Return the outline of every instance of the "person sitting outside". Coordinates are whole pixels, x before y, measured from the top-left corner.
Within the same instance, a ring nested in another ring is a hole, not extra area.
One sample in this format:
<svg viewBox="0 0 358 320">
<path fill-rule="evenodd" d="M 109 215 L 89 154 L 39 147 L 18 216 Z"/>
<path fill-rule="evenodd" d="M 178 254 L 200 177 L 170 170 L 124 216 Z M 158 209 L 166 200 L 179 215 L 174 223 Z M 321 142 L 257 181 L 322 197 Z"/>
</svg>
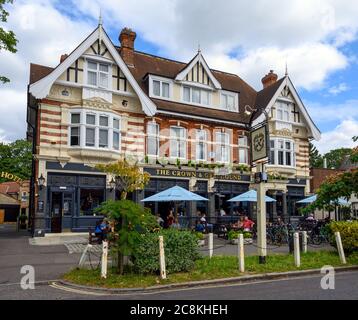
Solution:
<svg viewBox="0 0 358 320">
<path fill-rule="evenodd" d="M 245 216 L 243 221 L 242 226 L 245 232 L 246 231 L 251 232 L 253 227 L 255 223 L 251 220 L 247 217 L 249 216 Z"/>
<path fill-rule="evenodd" d="M 220 210 L 220 215 L 221 217 L 226 216 L 226 213 L 224 209 L 223 208 L 222 206 Z"/>
<path fill-rule="evenodd" d="M 177 230 L 181 229 L 181 224 L 180 226 L 179 219 L 177 218 L 175 218 L 174 222 L 170 227 L 170 228 L 177 229 Z"/>
<path fill-rule="evenodd" d="M 161 217 L 159 213 L 157 214 L 156 215 L 156 220 L 159 226 L 163 228 L 164 226 L 164 221 L 162 217 Z"/>
<path fill-rule="evenodd" d="M 109 223 L 108 224 L 108 219 L 104 218 L 103 221 L 97 222 L 95 230 L 95 234 L 96 236 L 100 241 L 101 242 L 107 239 L 107 236 L 110 231 L 111 231 L 111 227 Z"/>
<path fill-rule="evenodd" d="M 236 230 L 244 229 L 243 228 L 244 217 L 242 216 L 240 216 L 240 218 L 237 222 L 232 225 L 232 228 Z"/>
<path fill-rule="evenodd" d="M 196 222 L 195 231 L 198 232 L 204 233 L 205 231 L 205 225 L 199 220 L 197 221 Z"/>
<path fill-rule="evenodd" d="M 175 218 L 172 210 L 171 209 L 167 218 L 167 226 L 169 229 L 174 222 Z"/>
</svg>

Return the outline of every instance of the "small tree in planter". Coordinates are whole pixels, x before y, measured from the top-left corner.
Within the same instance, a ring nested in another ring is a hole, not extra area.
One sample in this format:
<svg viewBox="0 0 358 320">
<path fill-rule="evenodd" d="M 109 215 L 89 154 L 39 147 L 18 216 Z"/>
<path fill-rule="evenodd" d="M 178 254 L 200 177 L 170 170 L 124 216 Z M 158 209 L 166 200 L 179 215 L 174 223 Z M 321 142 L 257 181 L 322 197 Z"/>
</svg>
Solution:
<svg viewBox="0 0 358 320">
<path fill-rule="evenodd" d="M 128 192 L 133 192 L 137 190 L 143 190 L 149 181 L 150 179 L 150 175 L 144 172 L 137 164 L 139 163 L 131 164 L 124 159 L 114 163 L 97 165 L 96 167 L 100 170 L 115 177 L 116 187 L 121 193 L 121 200 L 126 200 Z M 120 233 L 122 229 L 127 227 L 130 222 L 125 220 L 128 218 L 126 214 L 120 212 L 114 213 L 116 205 L 110 202 L 107 202 L 107 207 L 103 207 L 105 211 L 99 211 L 110 213 L 114 220 L 115 219 L 120 218 L 120 221 L 116 220 L 117 228 L 118 232 Z M 118 250 L 118 272 L 123 275 L 124 259 L 124 246 L 119 243 Z"/>
<path fill-rule="evenodd" d="M 239 235 L 243 233 L 244 232 L 231 230 L 228 234 L 228 238 L 231 244 L 238 244 L 238 241 Z"/>
<path fill-rule="evenodd" d="M 252 244 L 253 242 L 252 233 L 250 232 L 246 231 L 243 233 L 244 239 L 244 244 Z"/>
</svg>

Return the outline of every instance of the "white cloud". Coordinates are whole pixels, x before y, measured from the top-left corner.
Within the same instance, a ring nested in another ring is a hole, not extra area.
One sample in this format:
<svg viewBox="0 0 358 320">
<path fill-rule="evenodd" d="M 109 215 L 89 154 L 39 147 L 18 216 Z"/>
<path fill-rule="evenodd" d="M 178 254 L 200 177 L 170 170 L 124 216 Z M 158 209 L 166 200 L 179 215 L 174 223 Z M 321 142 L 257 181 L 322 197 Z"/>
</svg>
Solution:
<svg viewBox="0 0 358 320">
<path fill-rule="evenodd" d="M 28 82 L 30 62 L 55 66 L 58 62 L 61 54 L 71 52 L 96 25 L 100 7 L 102 8 L 105 28 L 118 33 L 123 26 L 132 27 L 145 40 L 158 46 L 160 53 L 172 58 L 188 61 L 194 55 L 199 43 L 211 67 L 239 74 L 257 89 L 261 88 L 260 80 L 270 69 L 274 69 L 282 76 L 287 61 L 290 75 L 297 87 L 313 90 L 331 86 L 326 83 L 329 75 L 348 66 L 355 59 L 343 52 L 342 46 L 356 39 L 358 27 L 358 7 L 355 0 L 293 0 L 288 2 L 284 0 L 257 0 L 254 5 L 246 1 L 228 0 L 224 2 L 201 0 L 132 0 L 69 0 L 65 2 L 58 0 L 18 0 L 9 6 L 10 15 L 7 27 L 15 32 L 19 40 L 18 53 L 13 55 L 1 51 L 0 67 L 1 73 L 11 78 L 12 84 L 0 87 L 0 96 L 8 99 L 4 105 L 3 98 L 0 107 L 2 112 L 11 106 L 12 114 L 0 119 L 0 128 L 4 139 L 11 140 L 23 136 L 25 124 L 26 106 L 24 96 Z M 20 128 L 16 131 L 7 129 L 12 118 L 22 120 Z M 117 36 L 112 40 L 118 44 Z"/>
<path fill-rule="evenodd" d="M 345 83 L 340 83 L 339 85 L 335 86 L 332 87 L 328 89 L 328 91 L 331 95 L 335 96 L 343 92 L 350 90 L 349 86 Z"/>
<path fill-rule="evenodd" d="M 353 142 L 352 138 L 358 131 L 358 121 L 354 120 L 344 120 L 333 130 L 322 134 L 322 139 L 318 142 L 314 142 L 315 146 L 317 147 L 321 154 L 325 154 L 331 150 L 339 148 L 352 148 L 357 144 Z"/>
</svg>

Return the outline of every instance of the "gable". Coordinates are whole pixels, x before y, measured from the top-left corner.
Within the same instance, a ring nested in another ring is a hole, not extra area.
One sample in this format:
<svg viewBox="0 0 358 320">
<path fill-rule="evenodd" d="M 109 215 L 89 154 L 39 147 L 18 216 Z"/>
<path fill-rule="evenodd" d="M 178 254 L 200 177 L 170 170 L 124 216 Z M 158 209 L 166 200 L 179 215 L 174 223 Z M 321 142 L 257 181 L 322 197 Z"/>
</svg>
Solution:
<svg viewBox="0 0 358 320">
<path fill-rule="evenodd" d="M 193 59 L 176 77 L 175 81 L 193 82 L 212 87 L 219 91 L 222 88 L 220 83 L 215 77 L 206 62 L 200 51 Z"/>
<path fill-rule="evenodd" d="M 298 119 L 299 117 L 300 122 L 305 123 L 310 136 L 316 140 L 319 141 L 321 137 L 321 133 L 309 115 L 307 110 L 299 96 L 292 82 L 288 76 L 280 80 L 276 83 L 258 93 L 258 98 L 260 98 L 262 104 L 265 100 L 266 105 L 258 105 L 256 102 L 256 108 L 264 108 L 266 112 L 272 115 L 272 109 L 276 107 L 278 102 L 282 101 L 283 102 L 292 103 L 292 111 L 291 109 L 293 119 Z M 266 120 L 264 114 L 260 114 L 253 122 L 252 125 L 254 126 Z"/>
<path fill-rule="evenodd" d="M 130 86 L 137 95 L 141 103 L 143 111 L 149 116 L 153 116 L 156 112 L 156 106 L 145 94 L 136 81 L 111 41 L 100 24 L 96 30 L 89 36 L 63 61 L 51 72 L 46 76 L 40 80 L 30 85 L 29 91 L 36 99 L 42 99 L 48 96 L 52 86 L 57 80 L 78 83 L 86 78 L 86 65 L 83 61 L 92 57 L 98 60 L 102 60 L 107 63 L 113 63 L 108 75 L 111 80 L 111 83 L 114 90 L 122 90 Z"/>
</svg>

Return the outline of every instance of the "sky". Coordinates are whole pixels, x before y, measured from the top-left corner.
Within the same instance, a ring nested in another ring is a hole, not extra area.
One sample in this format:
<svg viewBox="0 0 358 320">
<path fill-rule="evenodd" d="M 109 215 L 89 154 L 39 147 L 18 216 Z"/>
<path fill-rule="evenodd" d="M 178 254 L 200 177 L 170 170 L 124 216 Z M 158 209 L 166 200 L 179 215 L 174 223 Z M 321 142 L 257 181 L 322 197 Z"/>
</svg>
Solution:
<svg viewBox="0 0 358 320">
<path fill-rule="evenodd" d="M 0 74 L 12 79 L 10 84 L 0 85 L 0 142 L 10 142 L 26 136 L 26 96 L 30 62 L 56 67 L 62 54 L 69 53 L 97 27 L 99 15 L 102 11 L 104 27 L 114 43 L 119 45 L 118 36 L 122 27 L 129 27 L 137 33 L 135 49 L 188 63 L 197 52 L 199 45 L 210 67 L 237 74 L 257 90 L 262 90 L 261 78 L 272 69 L 280 76 L 284 76 L 286 63 L 291 78 L 312 118 L 322 133 L 321 140 L 314 143 L 322 154 L 332 149 L 353 146 L 352 136 L 358 135 L 358 8 L 356 0 L 258 0 L 254 2 L 243 0 L 100 0 L 15 0 L 13 5 L 6 5 L 10 15 L 6 24 L 0 22 L 3 28 L 14 31 L 19 41 L 16 55 L 0 50 Z"/>
</svg>

